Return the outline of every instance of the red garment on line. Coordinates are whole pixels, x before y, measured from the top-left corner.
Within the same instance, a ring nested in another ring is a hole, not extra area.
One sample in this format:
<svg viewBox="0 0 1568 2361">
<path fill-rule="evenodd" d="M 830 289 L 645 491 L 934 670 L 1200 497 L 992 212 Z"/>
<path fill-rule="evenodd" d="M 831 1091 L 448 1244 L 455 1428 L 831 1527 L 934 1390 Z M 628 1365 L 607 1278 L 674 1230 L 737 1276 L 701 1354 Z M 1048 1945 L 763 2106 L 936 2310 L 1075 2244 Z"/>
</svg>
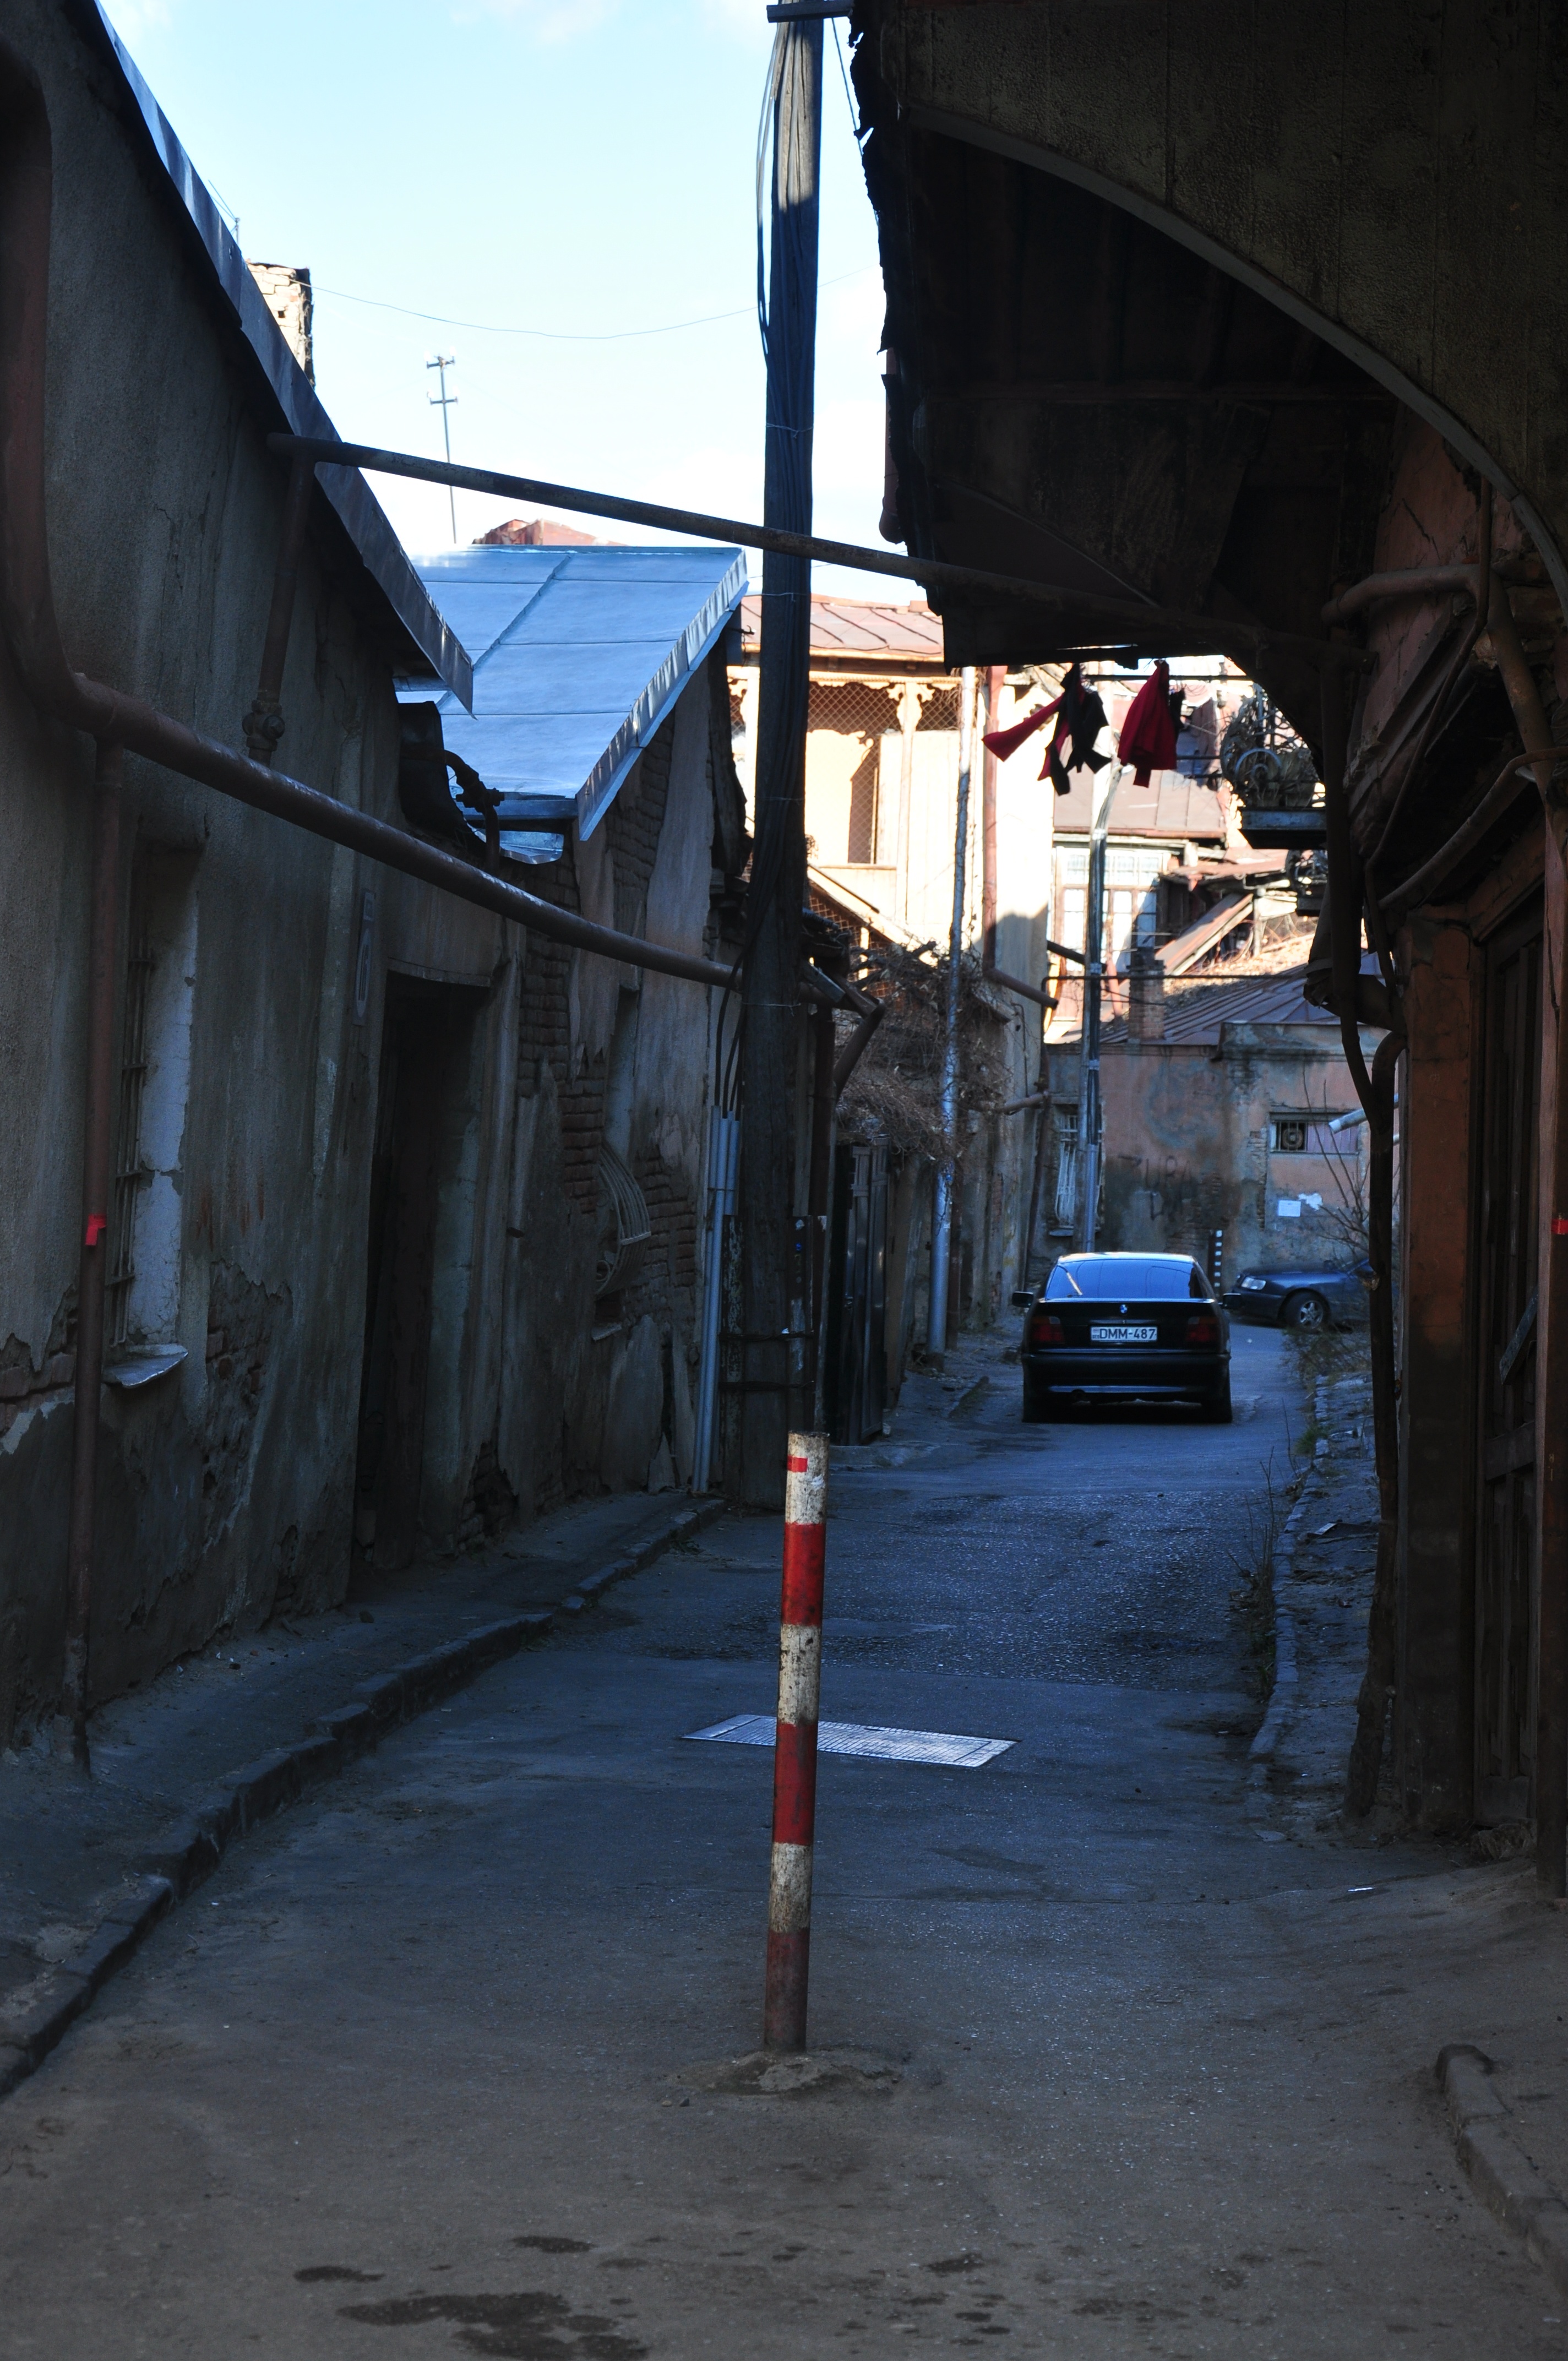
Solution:
<svg viewBox="0 0 1568 2361">
<path fill-rule="evenodd" d="M 981 743 L 1003 761 L 1007 759 L 1047 719 L 1058 712 L 1063 701 L 1060 696 L 1049 704 L 1036 708 L 1023 720 L 1006 728 L 984 733 Z"/>
<path fill-rule="evenodd" d="M 1147 786 L 1153 770 L 1176 768 L 1176 733 L 1171 716 L 1168 664 L 1161 659 L 1128 709 L 1117 747 L 1121 762 L 1134 763 L 1135 785 Z"/>
</svg>

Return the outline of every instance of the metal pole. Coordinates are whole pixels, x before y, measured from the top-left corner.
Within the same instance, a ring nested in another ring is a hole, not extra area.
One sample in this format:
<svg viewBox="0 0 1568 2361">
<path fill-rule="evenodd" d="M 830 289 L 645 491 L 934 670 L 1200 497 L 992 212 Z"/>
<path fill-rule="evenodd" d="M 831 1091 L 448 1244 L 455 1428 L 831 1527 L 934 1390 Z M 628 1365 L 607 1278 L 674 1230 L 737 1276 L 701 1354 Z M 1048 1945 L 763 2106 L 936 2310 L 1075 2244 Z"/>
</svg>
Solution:
<svg viewBox="0 0 1568 2361">
<path fill-rule="evenodd" d="M 1107 835 L 1112 802 L 1125 773 L 1121 763 L 1113 763 L 1105 773 L 1106 783 L 1092 819 L 1086 905 L 1086 939 L 1080 1061 L 1078 1243 L 1082 1251 L 1094 1251 L 1097 1228 L 1102 1126 L 1100 1063 L 1101 996 L 1103 970 L 1103 915 Z"/>
<path fill-rule="evenodd" d="M 939 1368 L 946 1351 L 951 1237 L 958 1153 L 959 1025 L 968 857 L 969 812 L 976 671 L 966 665 L 960 675 L 960 718 L 952 903 L 941 1093 L 942 1153 L 936 1181 L 927 1347 L 928 1360 Z"/>
<path fill-rule="evenodd" d="M 799 2051 L 806 2048 L 825 1555 L 825 1529 L 828 1444 L 826 1434 L 790 1433 L 787 1446 L 779 1673 L 763 2034 L 763 2047 L 771 2050 Z"/>
<path fill-rule="evenodd" d="M 810 562 L 770 550 L 763 560 L 753 850 L 745 933 L 740 1120 L 744 1238 L 740 1497 L 749 1507 L 777 1510 L 788 1428 L 809 1426 L 813 1409 L 802 1316 L 795 1308 L 806 1292 L 795 1282 L 799 961 L 806 869 L 804 804 L 810 655 Z M 817 20 L 780 25 L 773 51 L 771 236 L 767 335 L 764 517 L 768 525 L 810 532 L 823 25 Z"/>
<path fill-rule="evenodd" d="M 707 1492 L 710 1475 L 723 1286 L 721 1270 L 726 1221 L 733 1214 L 740 1127 L 737 1117 L 714 1114 L 709 1142 L 709 1201 L 704 1283 L 702 1351 L 692 1486 L 695 1494 Z"/>
<path fill-rule="evenodd" d="M 58 1736 L 69 1735 L 72 1756 L 82 1770 L 91 1769 L 87 1729 L 89 1637 L 95 1553 L 96 1472 L 103 1366 L 106 1268 L 111 1250 L 108 1218 L 113 1119 L 114 1016 L 115 1004 L 122 750 L 116 743 L 98 743 L 93 819 L 89 970 L 86 1019 L 86 1085 L 74 1377 L 74 1416 L 68 1551 L 65 1653 Z"/>
<path fill-rule="evenodd" d="M 446 465 L 450 467 L 452 464 L 449 421 L 449 409 L 459 398 L 447 393 L 445 379 L 445 369 L 455 365 L 455 356 L 443 356 L 438 353 L 426 361 L 427 370 L 433 368 L 439 372 L 440 394 L 429 398 L 432 406 L 438 406 L 441 412 Z M 454 546 L 458 543 L 455 521 L 455 487 L 448 483 L 452 536 Z"/>
</svg>

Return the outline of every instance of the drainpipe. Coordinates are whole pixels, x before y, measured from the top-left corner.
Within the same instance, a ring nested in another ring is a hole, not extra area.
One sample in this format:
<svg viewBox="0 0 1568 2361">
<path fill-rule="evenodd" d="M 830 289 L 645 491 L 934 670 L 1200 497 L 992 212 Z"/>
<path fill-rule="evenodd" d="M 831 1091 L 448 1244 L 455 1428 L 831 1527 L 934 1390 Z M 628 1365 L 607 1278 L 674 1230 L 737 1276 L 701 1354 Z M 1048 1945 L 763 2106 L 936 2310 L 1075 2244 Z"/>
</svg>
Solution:
<svg viewBox="0 0 1568 2361">
<path fill-rule="evenodd" d="M 91 1772 L 87 1725 L 90 1630 L 95 1549 L 96 1476 L 103 1370 L 106 1268 L 111 1249 L 108 1218 L 114 1097 L 114 1027 L 117 971 L 117 937 L 122 755 L 118 744 L 99 741 L 93 807 L 83 1163 L 75 1344 L 73 1431 L 69 1529 L 64 1673 L 56 1730 L 58 1752 L 67 1738 L 77 1767 Z"/>
<path fill-rule="evenodd" d="M 1080 1060 L 1078 1246 L 1084 1251 L 1094 1251 L 1097 1227 L 1102 1130 L 1100 1043 L 1101 1034 L 1101 995 L 1103 972 L 1103 912 L 1107 837 L 1112 803 L 1125 773 L 1120 763 L 1112 763 L 1092 818 L 1086 902 L 1086 935 Z"/>
<path fill-rule="evenodd" d="M 939 1369 L 945 1359 L 953 1209 L 957 1178 L 959 1013 L 976 673 L 972 665 L 961 669 L 959 759 L 955 826 L 954 876 L 941 1091 L 942 1151 L 936 1181 L 927 1347 L 928 1363 Z"/>
<path fill-rule="evenodd" d="M 739 1117 L 715 1111 L 710 1123 L 708 1169 L 708 1202 L 705 1235 L 705 1283 L 700 1366 L 692 1482 L 692 1492 L 700 1495 L 707 1491 L 710 1476 L 723 1287 L 722 1260 L 726 1222 L 733 1215 L 740 1134 Z"/>
</svg>

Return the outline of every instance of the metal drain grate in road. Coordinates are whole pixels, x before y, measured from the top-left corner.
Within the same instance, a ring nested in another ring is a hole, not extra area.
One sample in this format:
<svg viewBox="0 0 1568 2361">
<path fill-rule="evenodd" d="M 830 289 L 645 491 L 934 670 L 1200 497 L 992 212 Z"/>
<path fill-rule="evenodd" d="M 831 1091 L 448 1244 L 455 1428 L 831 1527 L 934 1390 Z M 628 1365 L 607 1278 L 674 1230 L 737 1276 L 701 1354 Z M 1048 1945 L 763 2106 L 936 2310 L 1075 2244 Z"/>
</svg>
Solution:
<svg viewBox="0 0 1568 2361">
<path fill-rule="evenodd" d="M 978 1768 L 1016 1743 L 1011 1740 L 823 1721 L 818 1726 L 818 1752 L 955 1767 Z M 690 1740 L 772 1747 L 775 1743 L 776 1721 L 771 1715 L 742 1714 L 685 1736 Z"/>
</svg>

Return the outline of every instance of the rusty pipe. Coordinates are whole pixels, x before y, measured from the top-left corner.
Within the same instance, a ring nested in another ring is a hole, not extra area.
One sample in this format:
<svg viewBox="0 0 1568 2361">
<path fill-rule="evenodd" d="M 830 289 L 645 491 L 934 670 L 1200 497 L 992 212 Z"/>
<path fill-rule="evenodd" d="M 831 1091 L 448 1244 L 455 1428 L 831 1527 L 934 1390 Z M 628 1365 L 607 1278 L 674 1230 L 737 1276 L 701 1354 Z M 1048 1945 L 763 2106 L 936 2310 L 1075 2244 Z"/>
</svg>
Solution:
<svg viewBox="0 0 1568 2361">
<path fill-rule="evenodd" d="M 1388 1701 L 1397 1674 L 1399 1484 L 1392 1263 L 1393 1131 L 1398 1060 L 1405 1045 L 1402 1034 L 1387 1033 L 1374 1056 L 1367 1113 L 1370 1152 L 1368 1183 L 1368 1247 L 1373 1274 L 1369 1303 L 1374 1435 L 1379 1515 L 1373 1599 L 1369 1615 L 1366 1665 L 1358 1697 L 1356 1721 L 1347 1773 L 1345 1808 L 1352 1817 L 1365 1817 L 1376 1802 Z"/>
<path fill-rule="evenodd" d="M 1351 671 L 1369 669 L 1373 661 L 1363 651 L 1299 633 L 1147 604 L 1085 596 L 1051 584 L 924 556 L 894 557 L 885 552 L 728 518 L 523 477 L 436 461 L 377 446 L 277 434 L 269 437 L 269 447 L 282 455 L 443 484 L 511 500 L 521 500 L 785 555 L 936 585 L 986 590 L 1030 599 L 1114 634 L 1118 644 L 1131 633 L 1139 643 L 1161 644 L 1170 653 L 1210 653 L 1242 646 L 1255 657 L 1273 647 Z"/>
<path fill-rule="evenodd" d="M 68 1540 L 65 1648 L 60 1719 L 79 1768 L 91 1770 L 87 1727 L 90 1631 L 95 1562 L 97 1466 L 104 1355 L 106 1272 L 113 1244 L 109 1225 L 114 1089 L 114 1027 L 117 972 L 117 933 L 122 758 L 117 743 L 99 741 L 93 803 L 82 1209 L 76 1312 L 73 1428 Z"/>
<path fill-rule="evenodd" d="M 1474 808 L 1435 854 L 1383 896 L 1384 911 L 1396 916 L 1419 906 L 1517 799 L 1534 781 L 1532 772 L 1517 752 L 1508 757 L 1498 776 Z M 1550 750 L 1556 759 L 1568 759 L 1568 747 L 1559 745 Z"/>
<path fill-rule="evenodd" d="M 291 464 L 275 575 L 257 695 L 243 724 L 248 752 L 258 763 L 270 763 L 284 730 L 281 688 L 314 474 L 314 463 L 298 456 Z"/>
<path fill-rule="evenodd" d="M 146 703 L 73 670 L 66 657 L 54 604 L 49 560 L 44 459 L 44 373 L 51 192 L 50 138 L 47 110 L 37 73 L 8 41 L 0 36 L 0 626 L 26 689 L 36 704 L 55 718 L 222 793 L 554 939 L 624 963 L 728 990 L 734 983 L 731 968 L 592 924 L 201 734 Z"/>
<path fill-rule="evenodd" d="M 1474 563 L 1396 570 L 1369 576 L 1327 601 L 1321 610 L 1323 621 L 1331 627 L 1343 624 L 1376 603 L 1450 592 L 1468 593 L 1474 600 L 1481 569 Z"/>
<path fill-rule="evenodd" d="M 1362 874 L 1351 833 L 1345 778 L 1348 725 L 1343 675 L 1327 668 L 1321 678 L 1322 752 L 1329 878 L 1324 916 L 1329 928 L 1331 960 L 1331 1005 L 1340 1021 L 1345 1059 L 1363 1107 L 1371 1114 L 1371 1083 L 1359 1039 L 1358 993 L 1361 967 Z"/>
<path fill-rule="evenodd" d="M 1540 1378 L 1543 1397 L 1539 1415 L 1544 1448 L 1538 1495 L 1539 1587 L 1536 1637 L 1535 1859 L 1538 1881 L 1549 1895 L 1561 1896 L 1568 1886 L 1568 1009 L 1564 1009 L 1561 974 L 1553 981 L 1547 967 L 1542 986 L 1554 985 L 1556 1104 L 1542 1239 L 1545 1267 L 1541 1278 Z M 1487 632 L 1524 749 L 1523 760 L 1534 772 L 1548 826 L 1559 856 L 1568 865 L 1568 810 L 1552 779 L 1557 757 L 1533 674 L 1524 654 L 1505 590 L 1494 580 L 1487 616 Z"/>
<path fill-rule="evenodd" d="M 997 793 L 1000 762 L 989 745 L 984 747 L 982 765 L 982 831 L 981 955 L 982 975 L 991 976 L 996 968 L 997 891 Z M 988 730 L 994 731 L 998 725 L 998 707 L 1007 674 L 1004 666 L 987 667 L 985 691 Z"/>
</svg>

